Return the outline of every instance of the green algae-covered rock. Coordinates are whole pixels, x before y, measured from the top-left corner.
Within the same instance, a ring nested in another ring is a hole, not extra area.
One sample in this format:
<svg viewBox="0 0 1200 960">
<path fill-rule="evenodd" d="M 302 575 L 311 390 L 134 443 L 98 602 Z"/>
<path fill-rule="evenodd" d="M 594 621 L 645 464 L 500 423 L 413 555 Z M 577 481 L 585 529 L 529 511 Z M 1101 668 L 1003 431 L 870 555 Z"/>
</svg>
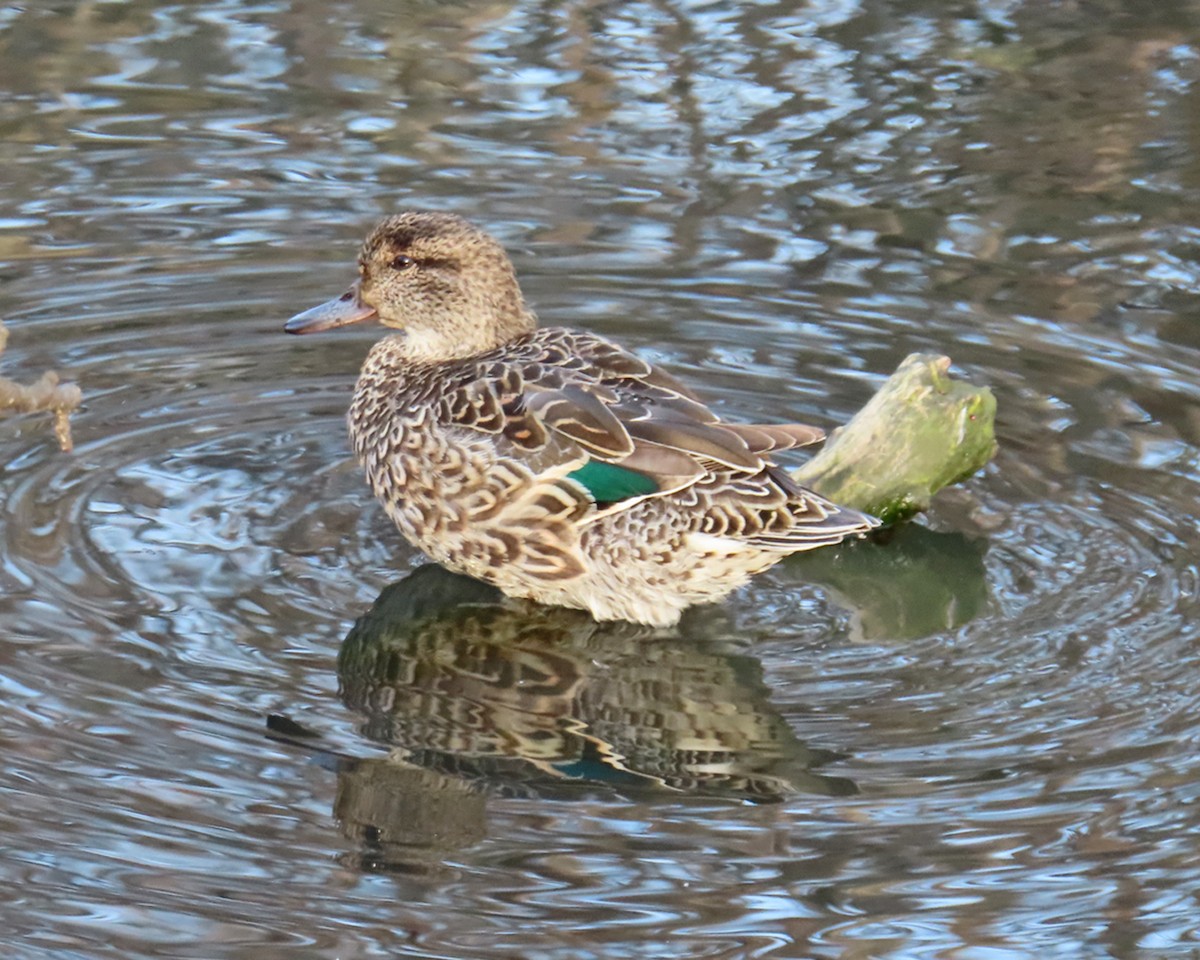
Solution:
<svg viewBox="0 0 1200 960">
<path fill-rule="evenodd" d="M 887 523 L 903 520 L 927 508 L 936 491 L 974 475 L 995 453 L 994 422 L 996 402 L 991 390 L 951 378 L 949 357 L 912 353 L 850 423 L 834 431 L 821 452 L 794 473 L 797 480 L 838 503 L 871 513 Z"/>
</svg>

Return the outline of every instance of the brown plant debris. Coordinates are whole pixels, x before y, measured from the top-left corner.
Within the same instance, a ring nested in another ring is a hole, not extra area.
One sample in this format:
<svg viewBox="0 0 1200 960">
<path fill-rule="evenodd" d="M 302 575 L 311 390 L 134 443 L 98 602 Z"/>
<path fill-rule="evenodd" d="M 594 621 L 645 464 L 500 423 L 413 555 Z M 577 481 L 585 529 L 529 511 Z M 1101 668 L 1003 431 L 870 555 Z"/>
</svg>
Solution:
<svg viewBox="0 0 1200 960">
<path fill-rule="evenodd" d="M 52 412 L 54 419 L 54 429 L 61 449 L 66 452 L 73 448 L 69 416 L 81 403 L 83 393 L 75 383 L 60 383 L 57 373 L 46 371 L 37 381 L 27 386 L 0 376 L 0 417 L 12 415 L 39 412 Z M 0 320 L 0 354 L 6 348 L 8 332 Z"/>
</svg>

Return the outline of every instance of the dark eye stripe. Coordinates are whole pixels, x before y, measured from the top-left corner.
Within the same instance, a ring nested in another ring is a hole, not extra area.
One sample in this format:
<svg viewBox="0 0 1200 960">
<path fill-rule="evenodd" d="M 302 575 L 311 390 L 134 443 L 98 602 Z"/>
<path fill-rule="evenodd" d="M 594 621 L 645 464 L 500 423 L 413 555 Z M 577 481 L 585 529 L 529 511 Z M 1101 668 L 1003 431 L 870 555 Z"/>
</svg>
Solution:
<svg viewBox="0 0 1200 960">
<path fill-rule="evenodd" d="M 406 254 L 398 254 L 389 261 L 389 266 L 397 270 L 406 270 L 416 266 L 426 269 L 458 270 L 460 266 L 459 261 L 451 258 L 416 258 Z"/>
</svg>

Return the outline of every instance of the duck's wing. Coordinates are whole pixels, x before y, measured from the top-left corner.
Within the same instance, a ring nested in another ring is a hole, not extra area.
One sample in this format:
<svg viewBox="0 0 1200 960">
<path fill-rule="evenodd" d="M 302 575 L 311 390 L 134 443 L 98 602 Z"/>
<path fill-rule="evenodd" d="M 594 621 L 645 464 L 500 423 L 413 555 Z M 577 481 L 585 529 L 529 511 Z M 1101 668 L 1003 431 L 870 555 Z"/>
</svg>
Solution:
<svg viewBox="0 0 1200 960">
<path fill-rule="evenodd" d="M 804 425 L 745 425 L 724 423 L 675 378 L 615 344 L 587 334 L 549 328 L 497 354 L 483 356 L 469 378 L 448 396 L 451 419 L 457 425 L 494 434 L 498 443 L 523 457 L 549 478 L 565 478 L 585 488 L 591 499 L 602 508 L 619 508 L 649 496 L 666 495 L 720 474 L 748 478 L 775 470 L 768 454 L 822 440 L 822 430 Z M 772 482 L 773 494 L 782 502 L 787 494 Z"/>
</svg>

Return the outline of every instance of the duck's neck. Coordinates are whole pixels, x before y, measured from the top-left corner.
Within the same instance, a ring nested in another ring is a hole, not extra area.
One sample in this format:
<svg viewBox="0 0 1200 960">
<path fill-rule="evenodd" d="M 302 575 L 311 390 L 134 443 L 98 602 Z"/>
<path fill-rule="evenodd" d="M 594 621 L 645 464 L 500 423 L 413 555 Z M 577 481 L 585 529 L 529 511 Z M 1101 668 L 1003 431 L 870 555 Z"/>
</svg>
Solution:
<svg viewBox="0 0 1200 960">
<path fill-rule="evenodd" d="M 393 427 L 400 427 L 403 434 L 409 420 L 420 415 L 423 399 L 427 399 L 433 380 L 429 375 L 429 366 L 408 359 L 403 348 L 406 337 L 402 334 L 394 334 L 377 342 L 368 353 L 360 372 L 347 418 L 353 446 L 374 488 L 377 478 L 386 474 L 384 465 L 392 445 L 403 438 L 394 434 Z"/>
<path fill-rule="evenodd" d="M 465 324 L 452 326 L 440 325 L 434 328 L 409 328 L 382 341 L 377 346 L 388 344 L 387 353 L 397 361 L 412 365 L 434 365 L 465 360 L 497 348 L 536 329 L 536 320 L 531 312 L 525 311 L 501 326 L 490 326 L 486 329 Z"/>
<path fill-rule="evenodd" d="M 438 361 L 430 358 L 428 351 L 420 342 L 414 350 L 413 338 L 408 331 L 391 333 L 377 341 L 369 351 L 362 366 L 356 387 L 356 399 L 366 392 L 389 397 L 423 383 L 428 377 L 429 369 L 437 365 Z"/>
<path fill-rule="evenodd" d="M 479 280 L 436 291 L 399 311 L 394 326 L 402 331 L 400 336 L 387 338 L 389 352 L 409 363 L 430 364 L 463 360 L 499 347 L 536 329 L 536 317 L 526 304 L 511 267 L 504 263 L 505 270 L 494 269 L 487 274 L 486 281 Z"/>
</svg>

